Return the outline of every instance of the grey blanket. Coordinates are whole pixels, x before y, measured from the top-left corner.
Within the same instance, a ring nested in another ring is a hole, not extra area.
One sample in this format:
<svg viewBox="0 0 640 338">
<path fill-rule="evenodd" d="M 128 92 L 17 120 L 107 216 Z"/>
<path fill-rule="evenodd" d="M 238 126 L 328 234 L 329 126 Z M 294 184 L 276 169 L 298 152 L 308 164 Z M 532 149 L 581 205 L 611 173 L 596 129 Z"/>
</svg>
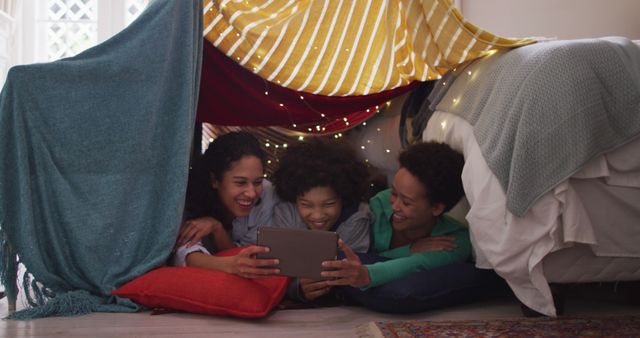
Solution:
<svg viewBox="0 0 640 338">
<path fill-rule="evenodd" d="M 438 110 L 458 114 L 474 126 L 475 135 L 488 165 L 501 183 L 507 197 L 507 208 L 516 216 L 523 216 L 531 205 L 544 193 L 579 170 L 589 160 L 629 141 L 640 133 L 640 48 L 626 38 L 607 38 L 544 42 L 485 57 L 469 66 L 455 82 L 447 84 L 450 88 L 437 106 Z"/>
</svg>

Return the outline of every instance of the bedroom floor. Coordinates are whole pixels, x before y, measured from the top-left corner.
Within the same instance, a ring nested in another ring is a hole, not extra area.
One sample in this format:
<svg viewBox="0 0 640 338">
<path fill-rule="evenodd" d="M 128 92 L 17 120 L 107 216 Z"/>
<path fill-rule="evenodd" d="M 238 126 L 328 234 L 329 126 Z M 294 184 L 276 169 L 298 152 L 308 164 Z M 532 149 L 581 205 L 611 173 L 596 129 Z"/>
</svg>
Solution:
<svg viewBox="0 0 640 338">
<path fill-rule="evenodd" d="M 152 315 L 148 312 L 130 314 L 116 313 L 95 313 L 78 317 L 64 317 L 48 318 L 29 321 L 0 320 L 0 337 L 174 337 L 178 336 L 191 337 L 320 337 L 367 337 L 356 330 L 357 326 L 373 321 L 394 321 L 419 319 L 442 320 L 507 318 L 522 317 L 519 304 L 515 299 L 510 297 L 411 315 L 389 315 L 372 312 L 362 308 L 344 306 L 313 309 L 278 310 L 268 317 L 260 320 L 249 320 L 214 317 L 181 313 L 173 313 L 158 315 Z M 592 315 L 640 314 L 640 304 L 629 305 L 623 294 L 612 295 L 600 289 L 592 290 L 583 288 L 568 295 L 565 304 L 565 316 Z M 4 317 L 7 313 L 6 298 L 0 301 L 0 314 Z"/>
</svg>

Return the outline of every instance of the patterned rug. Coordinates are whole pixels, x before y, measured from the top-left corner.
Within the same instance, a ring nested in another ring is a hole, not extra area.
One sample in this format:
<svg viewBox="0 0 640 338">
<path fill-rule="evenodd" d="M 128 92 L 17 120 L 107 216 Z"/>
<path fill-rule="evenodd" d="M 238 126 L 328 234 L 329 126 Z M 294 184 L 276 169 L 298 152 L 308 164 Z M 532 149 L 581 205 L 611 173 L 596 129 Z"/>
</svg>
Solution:
<svg viewBox="0 0 640 338">
<path fill-rule="evenodd" d="M 598 317 L 522 318 L 497 319 L 489 320 L 465 320 L 429 321 L 423 320 L 401 321 L 378 321 L 370 322 L 358 328 L 359 337 L 383 338 L 398 337 L 406 338 L 413 337 L 640 337 L 640 316 L 616 316 L 614 317 Z"/>
</svg>

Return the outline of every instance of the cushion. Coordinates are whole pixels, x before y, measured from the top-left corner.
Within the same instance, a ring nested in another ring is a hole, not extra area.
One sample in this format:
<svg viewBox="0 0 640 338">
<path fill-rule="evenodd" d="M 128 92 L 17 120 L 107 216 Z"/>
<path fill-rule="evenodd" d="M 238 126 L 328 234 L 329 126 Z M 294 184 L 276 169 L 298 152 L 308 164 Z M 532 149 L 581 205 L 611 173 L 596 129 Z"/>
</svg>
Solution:
<svg viewBox="0 0 640 338">
<path fill-rule="evenodd" d="M 113 295 L 128 298 L 139 304 L 152 308 L 159 307 L 201 314 L 229 316 L 248 318 L 258 318 L 266 316 L 280 301 L 284 295 L 289 282 L 289 278 L 280 276 L 261 279 L 249 279 L 218 271 L 187 267 L 161 267 L 150 271 L 132 280 L 116 290 L 112 291 Z M 243 247 L 227 250 L 216 255 L 222 256 L 236 255 Z"/>
</svg>

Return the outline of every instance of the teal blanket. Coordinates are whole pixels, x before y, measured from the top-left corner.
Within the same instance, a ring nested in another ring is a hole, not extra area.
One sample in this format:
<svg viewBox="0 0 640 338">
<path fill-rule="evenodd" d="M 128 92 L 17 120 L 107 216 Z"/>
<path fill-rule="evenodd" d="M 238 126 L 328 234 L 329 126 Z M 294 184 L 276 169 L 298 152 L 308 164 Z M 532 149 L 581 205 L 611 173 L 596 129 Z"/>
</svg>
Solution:
<svg viewBox="0 0 640 338">
<path fill-rule="evenodd" d="M 474 126 L 474 133 L 487 163 L 502 185 L 507 198 L 507 207 L 514 215 L 523 216 L 532 204 L 543 194 L 582 168 L 589 160 L 621 145 L 640 135 L 640 48 L 628 39 L 612 37 L 595 39 L 556 41 L 534 44 L 490 56 L 472 63 L 453 83 L 436 108 L 443 111 L 460 115 Z"/>
<path fill-rule="evenodd" d="M 202 41 L 201 0 L 155 0 L 134 23 L 111 39 L 74 57 L 50 63 L 16 66 L 10 70 L 0 98 L 0 155 L 0 236 L 3 242 L 2 281 L 9 293 L 14 292 L 16 255 L 26 268 L 22 292 L 28 292 L 29 307 L 9 317 L 23 319 L 55 315 L 71 315 L 97 311 L 120 312 L 136 311 L 139 307 L 130 301 L 110 296 L 111 291 L 126 282 L 164 263 L 171 252 L 181 220 L 199 85 Z"/>
</svg>

